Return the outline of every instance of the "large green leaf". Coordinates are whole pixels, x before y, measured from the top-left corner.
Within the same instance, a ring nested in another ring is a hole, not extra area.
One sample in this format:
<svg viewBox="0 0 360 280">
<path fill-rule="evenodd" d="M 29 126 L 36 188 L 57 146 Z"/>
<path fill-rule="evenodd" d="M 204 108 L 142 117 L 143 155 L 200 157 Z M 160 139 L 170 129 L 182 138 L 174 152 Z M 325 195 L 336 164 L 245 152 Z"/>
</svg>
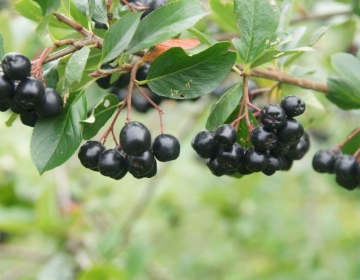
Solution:
<svg viewBox="0 0 360 280">
<path fill-rule="evenodd" d="M 102 52 L 101 63 L 103 64 L 112 60 L 119 56 L 128 46 L 131 40 L 132 39 L 140 21 L 141 13 L 128 13 L 121 17 L 116 23 L 111 26 L 105 34 Z"/>
<path fill-rule="evenodd" d="M 206 124 L 206 129 L 214 131 L 221 125 L 224 124 L 229 117 L 238 106 L 242 96 L 243 90 L 242 83 L 238 83 L 229 88 L 214 105 L 211 111 Z"/>
<path fill-rule="evenodd" d="M 47 87 L 52 88 L 56 88 L 57 84 L 59 80 L 59 76 L 57 70 L 57 68 L 59 60 L 55 60 L 55 61 L 50 62 L 42 66 L 42 70 L 43 76 L 45 80 L 46 84 Z"/>
<path fill-rule="evenodd" d="M 81 120 L 82 128 L 82 138 L 86 140 L 90 139 L 96 135 L 100 129 L 101 129 L 114 113 L 118 107 L 119 103 L 119 100 L 117 96 L 113 94 L 107 94 L 103 99 L 93 110 L 91 116 L 85 120 Z"/>
<path fill-rule="evenodd" d="M 90 51 L 91 50 L 87 47 L 83 47 L 83 48 L 73 54 L 69 60 L 65 69 L 65 73 L 64 77 L 63 86 L 62 92 L 65 93 L 68 91 L 68 86 L 69 88 L 74 81 L 80 82 L 85 68 Z"/>
<path fill-rule="evenodd" d="M 107 24 L 108 22 L 106 3 L 106 1 L 102 0 L 74 0 L 73 2 L 77 10 L 79 11 L 89 19 L 91 19 L 95 21 L 96 22 Z"/>
<path fill-rule="evenodd" d="M 214 21 L 219 21 L 219 24 L 222 28 L 222 26 L 226 26 L 226 29 L 233 30 L 231 31 L 239 32 L 239 29 L 237 25 L 234 13 L 234 5 L 233 1 L 232 1 L 210 0 L 209 3 L 211 8 L 214 13 L 218 18 L 219 19 Z"/>
<path fill-rule="evenodd" d="M 278 6 L 275 0 L 234 0 L 236 18 L 242 34 L 241 40 L 236 42 L 237 50 L 242 60 L 246 64 L 252 62 L 255 58 L 259 56 L 259 46 L 262 46 L 268 37 L 276 31 L 279 23 L 279 19 L 280 15 Z"/>
<path fill-rule="evenodd" d="M 49 13 L 56 11 L 60 6 L 60 0 L 33 0 L 38 3 L 42 10 L 42 14 L 43 16 Z"/>
<path fill-rule="evenodd" d="M 147 78 L 150 89 L 159 95 L 175 99 L 192 99 L 208 93 L 215 89 L 223 80 L 229 72 L 235 61 L 236 57 L 236 53 L 228 51 L 229 42 L 220 42 L 201 52 L 192 56 L 188 56 L 182 48 L 172 48 L 161 55 L 152 63 Z"/>
<path fill-rule="evenodd" d="M 177 35 L 184 30 L 194 25 L 199 20 L 207 14 L 200 3 L 195 0 L 184 0 L 180 1 L 174 1 L 154 11 L 144 18 L 141 21 L 130 44 L 128 52 L 130 54 L 150 47 Z"/>
<path fill-rule="evenodd" d="M 66 162 L 74 153 L 81 143 L 81 124 L 78 122 L 86 117 L 86 99 L 83 91 L 72 92 L 62 113 L 57 117 L 46 119 L 39 119 L 34 128 L 30 147 L 32 159 L 40 174 L 52 169 Z"/>
<path fill-rule="evenodd" d="M 41 20 L 42 16 L 42 9 L 37 5 L 33 2 L 29 0 L 24 0 L 17 2 L 14 6 L 15 10 L 16 10 L 24 17 L 34 21 L 38 22 Z"/>
<path fill-rule="evenodd" d="M 331 59 L 332 64 L 335 69 L 342 77 L 328 77 L 327 83 L 330 89 L 330 93 L 326 95 L 329 100 L 334 103 L 339 107 L 345 110 L 356 109 L 360 108 L 360 94 L 359 90 L 360 86 L 360 62 L 357 58 L 350 54 L 346 53 L 339 53 L 332 56 Z"/>
</svg>

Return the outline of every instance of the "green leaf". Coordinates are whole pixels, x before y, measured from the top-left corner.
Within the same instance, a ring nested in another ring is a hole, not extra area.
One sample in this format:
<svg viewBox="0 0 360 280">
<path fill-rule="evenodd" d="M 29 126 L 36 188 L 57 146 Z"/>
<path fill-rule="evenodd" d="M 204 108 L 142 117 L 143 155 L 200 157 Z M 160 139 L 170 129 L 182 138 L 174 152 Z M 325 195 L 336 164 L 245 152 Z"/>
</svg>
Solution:
<svg viewBox="0 0 360 280">
<path fill-rule="evenodd" d="M 212 109 L 208 118 L 206 125 L 206 129 L 213 131 L 217 129 L 220 125 L 224 124 L 229 117 L 232 113 L 238 106 L 240 102 L 243 93 L 242 88 L 243 83 L 239 83 L 230 87 L 221 97 L 215 104 Z"/>
<path fill-rule="evenodd" d="M 289 27 L 291 21 L 293 6 L 294 2 L 290 0 L 284 0 L 281 7 L 280 18 L 279 22 L 278 31 L 287 31 Z"/>
<path fill-rule="evenodd" d="M 33 0 L 38 3 L 42 10 L 42 14 L 43 16 L 49 13 L 56 11 L 60 6 L 60 0 Z"/>
<path fill-rule="evenodd" d="M 200 3 L 195 0 L 184 0 L 180 1 L 174 1 L 154 11 L 140 21 L 139 27 L 138 27 L 130 44 L 129 49 L 126 53 L 130 54 L 148 48 L 173 37 L 190 27 L 207 14 Z"/>
<path fill-rule="evenodd" d="M 219 25 L 221 26 L 225 26 L 230 30 L 237 32 L 239 32 L 239 29 L 237 25 L 234 13 L 234 3 L 231 1 L 211 0 L 209 2 L 211 8 L 214 13 L 218 18 L 219 19 L 214 21 L 219 21 Z"/>
<path fill-rule="evenodd" d="M 236 41 L 237 50 L 243 62 L 247 64 L 253 61 L 259 54 L 258 49 L 267 38 L 276 31 L 279 23 L 279 18 L 280 16 L 279 9 L 275 0 L 234 0 L 235 8 L 235 12 L 238 25 L 242 28 L 240 28 L 242 36 L 241 40 Z"/>
<path fill-rule="evenodd" d="M 252 147 L 250 136 L 247 143 L 246 142 L 248 134 L 248 129 L 245 118 L 242 118 L 240 122 L 239 128 L 237 132 L 237 140 L 240 144 L 240 145 L 245 147 L 247 144 L 247 147 Z M 258 126 L 258 122 L 249 109 L 248 113 L 250 122 L 254 127 Z M 238 108 L 237 112 L 239 110 Z"/>
<path fill-rule="evenodd" d="M 88 8 L 86 14 L 87 17 L 89 21 L 93 18 L 94 13 L 96 5 L 95 0 L 87 0 L 88 4 Z"/>
<path fill-rule="evenodd" d="M 46 119 L 39 119 L 34 128 L 30 147 L 32 159 L 40 174 L 52 169 L 66 162 L 74 153 L 81 143 L 81 126 L 79 122 L 80 120 L 85 118 L 87 113 L 86 106 L 86 99 L 83 91 L 78 91 L 70 94 L 70 96 L 62 113 L 57 117 Z"/>
<path fill-rule="evenodd" d="M 73 2 L 77 10 L 78 10 L 84 15 L 96 22 L 107 24 L 108 22 L 107 12 L 106 1 L 102 0 L 74 0 Z"/>
<path fill-rule="evenodd" d="M 210 46 L 218 42 L 218 41 L 214 39 L 208 35 L 204 33 L 193 27 L 192 27 L 188 29 L 189 32 L 196 36 L 199 41 L 203 44 Z"/>
<path fill-rule="evenodd" d="M 150 89 L 159 95 L 174 99 L 190 99 L 198 97 L 208 93 L 215 89 L 223 80 L 229 72 L 235 61 L 236 57 L 236 53 L 228 51 L 229 42 L 220 42 L 201 52 L 192 56 L 188 56 L 182 48 L 172 48 L 165 52 L 155 59 L 150 68 L 147 78 Z"/>
<path fill-rule="evenodd" d="M 5 49 L 3 36 L 0 32 L 0 59 L 2 59 L 5 55 L 6 54 Z"/>
<path fill-rule="evenodd" d="M 73 54 L 69 60 L 65 69 L 65 73 L 64 77 L 63 88 L 62 92 L 65 93 L 71 85 L 72 83 L 76 81 L 80 82 L 85 68 L 90 51 L 91 50 L 87 47 L 83 47 L 83 48 Z"/>
<path fill-rule="evenodd" d="M 332 65 L 335 69 L 342 77 L 328 77 L 327 83 L 330 89 L 330 93 L 326 95 L 329 100 L 334 103 L 339 107 L 345 110 L 356 109 L 360 108 L 360 94 L 359 90 L 360 86 L 360 62 L 357 58 L 350 54 L 346 53 L 339 53 L 331 56 L 331 61 Z"/>
<path fill-rule="evenodd" d="M 39 22 L 42 18 L 42 11 L 40 7 L 33 2 L 29 0 L 24 0 L 17 2 L 14 6 L 15 10 L 17 10 L 22 16 L 31 20 Z"/>
<path fill-rule="evenodd" d="M 131 40 L 132 39 L 140 21 L 141 13 L 128 13 L 123 16 L 114 24 L 109 28 L 105 34 L 102 52 L 101 63 L 103 64 L 108 62 L 114 59 L 120 55 L 128 46 Z"/>
<path fill-rule="evenodd" d="M 49 28 L 49 21 L 52 16 L 53 15 L 47 15 L 40 21 L 36 29 L 36 33 L 37 37 L 42 45 L 45 47 L 51 47 L 53 44 L 51 37 L 49 33 L 48 26 Z"/>
<path fill-rule="evenodd" d="M 3 230 L 15 233 L 16 232 L 28 232 L 30 227 L 34 225 L 35 221 L 35 217 L 34 213 L 31 209 L 23 207 L 6 207 L 0 206 L 0 228 Z"/>
<path fill-rule="evenodd" d="M 352 9 L 354 14 L 356 14 L 360 16 L 360 2 L 357 0 L 351 0 Z"/>
<path fill-rule="evenodd" d="M 59 76 L 57 70 L 57 68 L 59 60 L 54 60 L 56 61 L 52 61 L 42 66 L 42 70 L 43 76 L 45 80 L 46 84 L 46 86 L 52 88 L 56 88 L 57 84 L 59 80 Z"/>
<path fill-rule="evenodd" d="M 360 107 L 360 98 L 358 89 L 359 89 L 360 84 L 356 87 L 354 87 L 353 82 L 348 79 L 339 77 L 329 77 L 327 80 L 327 84 L 330 89 L 330 93 L 325 96 L 331 101 L 331 102 L 335 104 L 340 108 L 344 110 L 359 109 Z"/>
<path fill-rule="evenodd" d="M 119 100 L 117 96 L 113 94 L 107 94 L 103 99 L 93 110 L 91 116 L 85 120 L 79 121 L 82 125 L 82 139 L 88 140 L 94 137 L 110 118 L 117 109 L 119 104 Z"/>
</svg>

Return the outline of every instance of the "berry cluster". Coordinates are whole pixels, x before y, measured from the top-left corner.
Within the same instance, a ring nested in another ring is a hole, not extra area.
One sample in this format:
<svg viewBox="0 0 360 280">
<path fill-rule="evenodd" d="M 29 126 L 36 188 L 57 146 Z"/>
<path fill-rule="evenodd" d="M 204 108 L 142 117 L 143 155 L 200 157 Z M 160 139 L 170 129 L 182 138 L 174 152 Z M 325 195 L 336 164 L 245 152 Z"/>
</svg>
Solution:
<svg viewBox="0 0 360 280">
<path fill-rule="evenodd" d="M 10 109 L 15 113 L 20 114 L 20 118 L 22 123 L 28 126 L 34 127 L 38 118 L 50 118 L 59 115 L 63 109 L 63 102 L 59 93 L 54 88 L 44 88 L 43 84 L 38 80 L 30 76 L 31 70 L 31 64 L 29 59 L 25 56 L 19 53 L 7 53 L 2 60 L 2 67 L 3 73 L 0 73 L 0 111 L 4 112 Z"/>
<path fill-rule="evenodd" d="M 347 154 L 341 154 L 338 150 L 336 151 L 321 149 L 314 156 L 312 161 L 312 165 L 314 170 L 320 173 L 324 173 L 335 174 L 335 179 L 338 185 L 348 190 L 353 190 L 360 185 L 360 164 L 355 156 Z"/>
<path fill-rule="evenodd" d="M 199 156 L 206 159 L 206 163 L 211 172 L 218 177 L 227 174 L 232 175 L 237 172 L 242 175 L 246 175 L 256 172 L 261 172 L 269 176 L 280 170 L 290 170 L 293 160 L 301 159 L 309 149 L 309 137 L 300 123 L 296 121 L 293 117 L 300 115 L 305 111 L 305 104 L 301 99 L 295 96 L 287 96 L 281 101 L 281 106 L 274 104 L 268 104 L 261 110 L 259 118 L 261 124 L 252 130 L 250 136 L 253 148 L 244 148 L 237 143 L 237 134 L 235 128 L 228 124 L 221 125 L 215 132 L 206 130 L 198 133 L 194 138 L 192 142 L 192 146 Z"/>
<path fill-rule="evenodd" d="M 169 134 L 161 134 L 156 137 L 152 144 L 150 132 L 146 126 L 139 122 L 134 121 L 125 125 L 122 129 L 119 137 L 121 146 L 111 149 L 106 149 L 104 145 L 97 141 L 88 141 L 79 149 L 78 156 L 83 166 L 94 171 L 98 171 L 103 175 L 118 180 L 122 179 L 128 172 L 138 179 L 146 177 L 150 178 L 156 175 L 157 171 L 157 160 L 161 162 L 165 162 L 177 159 L 180 153 L 180 144 L 177 138 Z"/>
</svg>

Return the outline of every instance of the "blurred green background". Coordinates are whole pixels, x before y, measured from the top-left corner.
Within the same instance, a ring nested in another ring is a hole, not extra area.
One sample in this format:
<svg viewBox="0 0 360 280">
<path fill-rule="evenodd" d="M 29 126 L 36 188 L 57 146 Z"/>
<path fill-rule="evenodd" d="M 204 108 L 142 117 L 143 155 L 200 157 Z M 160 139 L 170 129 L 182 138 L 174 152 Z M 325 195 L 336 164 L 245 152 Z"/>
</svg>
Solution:
<svg viewBox="0 0 360 280">
<path fill-rule="evenodd" d="M 129 175 L 119 182 L 82 168 L 75 154 L 65 165 L 40 176 L 31 161 L 29 149 L 32 129 L 23 125 L 17 119 L 9 129 L 4 123 L 11 114 L 0 113 L 0 280 L 63 280 L 180 279 L 198 280 L 281 279 L 351 280 L 360 278 L 358 259 L 360 252 L 360 221 L 359 191 L 348 192 L 335 184 L 334 176 L 315 173 L 311 167 L 312 156 L 319 148 L 328 148 L 342 141 L 359 123 L 360 112 L 356 111 L 344 112 L 327 102 L 322 94 L 285 86 L 284 95 L 296 94 L 308 101 L 310 111 L 303 119 L 311 138 L 311 149 L 301 161 L 296 161 L 290 172 L 279 172 L 270 177 L 258 174 L 239 179 L 212 176 L 204 164 L 195 154 L 190 145 L 191 140 L 198 131 L 203 130 L 212 103 L 216 101 L 216 97 L 206 95 L 195 102 L 183 102 L 167 101 L 163 103 L 165 131 L 180 138 L 182 151 L 178 161 L 160 164 L 156 178 L 138 180 Z M 329 63 L 329 56 L 337 52 L 352 50 L 359 44 L 359 17 L 340 16 L 328 19 L 297 23 L 308 26 L 309 34 L 321 25 L 331 25 L 330 29 L 315 47 L 318 52 L 306 54 L 295 64 L 317 70 L 310 78 L 325 82 L 327 75 L 333 73 Z M 6 51 L 19 51 L 33 58 L 43 50 L 34 33 L 35 24 L 19 16 L 12 11 L 3 8 L 0 12 L 0 31 L 5 39 Z M 297 1 L 294 17 L 299 15 L 300 8 L 305 8 L 311 13 L 315 14 L 349 9 L 349 4 L 330 1 Z M 158 114 L 154 110 L 144 115 L 134 113 L 133 118 L 146 124 L 154 136 L 159 133 Z M 88 95 L 104 94 L 103 90 L 93 87 Z M 258 79 L 259 86 L 268 86 L 270 82 Z M 221 22 L 216 28 L 218 33 L 222 32 Z M 115 131 L 120 131 L 122 124 L 121 120 Z"/>
</svg>

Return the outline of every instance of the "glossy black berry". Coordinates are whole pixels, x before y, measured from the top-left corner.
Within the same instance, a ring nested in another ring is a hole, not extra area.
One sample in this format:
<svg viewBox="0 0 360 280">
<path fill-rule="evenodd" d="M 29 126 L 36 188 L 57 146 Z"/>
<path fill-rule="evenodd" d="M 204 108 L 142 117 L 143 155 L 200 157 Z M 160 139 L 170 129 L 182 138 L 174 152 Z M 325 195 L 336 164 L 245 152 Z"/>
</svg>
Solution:
<svg viewBox="0 0 360 280">
<path fill-rule="evenodd" d="M 127 165 L 129 173 L 130 173 L 135 177 L 143 177 L 152 170 L 155 160 L 155 158 L 153 154 L 150 150 L 148 150 L 138 156 L 130 155 L 127 156 Z"/>
<path fill-rule="evenodd" d="M 115 149 L 109 149 L 100 153 L 98 160 L 98 169 L 101 174 L 108 177 L 115 178 L 121 174 L 125 168 L 125 162 L 119 151 Z"/>
<path fill-rule="evenodd" d="M 284 109 L 288 117 L 293 117 L 301 115 L 305 110 L 305 105 L 304 101 L 297 97 L 298 96 L 293 96 L 291 95 L 286 97 L 281 101 L 281 105 Z"/>
<path fill-rule="evenodd" d="M 307 152 L 308 151 L 310 146 L 309 145 L 306 141 L 304 137 L 302 137 L 296 146 L 294 150 L 293 150 L 287 154 L 287 157 L 294 160 L 299 160 L 304 157 L 304 156 Z"/>
<path fill-rule="evenodd" d="M 351 155 L 341 155 L 335 160 L 334 167 L 334 172 L 336 175 L 338 177 L 345 180 L 349 180 L 351 178 L 355 176 L 357 161 L 355 157 Z"/>
<path fill-rule="evenodd" d="M 113 89 L 112 87 L 111 93 L 117 96 L 119 101 L 120 102 L 124 100 L 126 98 L 127 94 L 127 89 L 123 88 L 119 89 L 114 87 Z"/>
<path fill-rule="evenodd" d="M 217 145 L 215 143 L 213 138 L 214 134 L 212 131 L 205 130 L 200 132 L 193 138 L 192 142 L 192 146 L 193 148 L 197 153 L 200 157 L 205 158 L 215 157 L 217 149 Z"/>
<path fill-rule="evenodd" d="M 242 147 L 237 143 L 235 143 L 231 148 L 227 149 L 222 148 L 220 147 L 217 151 L 217 153 L 216 157 L 217 161 L 224 169 L 229 170 L 233 170 L 238 168 L 240 164 L 244 157 L 244 148 Z"/>
<path fill-rule="evenodd" d="M 177 159 L 180 153 L 180 144 L 178 140 L 175 136 L 168 134 L 159 134 L 154 140 L 153 146 L 152 147 L 154 155 L 156 159 L 162 162 L 170 161 L 173 160 Z"/>
<path fill-rule="evenodd" d="M 276 147 L 277 145 L 277 136 L 275 132 L 261 125 L 254 128 L 251 133 L 251 141 L 254 147 L 258 150 L 263 151 L 267 151 L 272 149 Z"/>
<path fill-rule="evenodd" d="M 281 156 L 277 156 L 269 155 L 269 157 L 268 164 L 264 170 L 261 171 L 265 174 L 265 175 L 270 176 L 274 174 L 277 171 L 281 170 L 283 167 L 283 161 Z"/>
<path fill-rule="evenodd" d="M 277 129 L 281 127 L 285 124 L 286 119 L 286 115 L 284 109 L 280 106 L 276 104 L 269 104 L 265 106 L 264 106 L 261 111 L 259 117 L 259 118 L 261 122 L 266 128 L 273 129 Z"/>
<path fill-rule="evenodd" d="M 0 101 L 0 112 L 4 112 L 10 109 L 10 105 L 8 101 L 9 100 L 4 100 Z"/>
<path fill-rule="evenodd" d="M 281 156 L 283 164 L 282 168 L 280 169 L 283 171 L 287 171 L 291 169 L 293 162 L 294 161 L 286 156 Z"/>
<path fill-rule="evenodd" d="M 150 64 L 149 63 L 145 63 L 143 66 L 139 67 L 136 73 L 136 80 L 138 81 L 142 81 L 147 79 L 147 76 L 150 68 Z"/>
<path fill-rule="evenodd" d="M 10 98 L 14 95 L 15 87 L 14 82 L 1 73 L 0 74 L 0 100 L 4 100 Z"/>
<path fill-rule="evenodd" d="M 215 144 L 218 146 L 226 149 L 231 147 L 236 141 L 236 137 L 237 137 L 235 128 L 232 125 L 228 124 L 224 124 L 220 126 L 219 126 L 215 132 L 213 137 L 214 139 Z"/>
<path fill-rule="evenodd" d="M 28 77 L 20 81 L 16 88 L 14 97 L 17 102 L 23 107 L 26 109 L 34 109 L 35 107 L 43 102 L 45 94 L 45 90 L 42 83 L 38 80 L 32 77 Z"/>
<path fill-rule="evenodd" d="M 276 147 L 271 150 L 271 154 L 276 155 L 285 155 L 289 153 L 292 142 L 285 142 L 278 140 L 277 143 Z"/>
<path fill-rule="evenodd" d="M 245 165 L 244 161 L 241 161 L 237 169 L 236 168 L 237 173 L 241 174 L 242 175 L 248 175 L 253 173 L 253 171 L 248 170 Z"/>
<path fill-rule="evenodd" d="M 139 156 L 149 149 L 150 149 L 151 145 L 151 136 L 150 132 L 147 127 L 143 124 L 137 121 L 133 121 L 125 125 L 122 129 L 120 133 L 120 140 L 121 146 L 127 155 Z"/>
<path fill-rule="evenodd" d="M 45 95 L 43 101 L 38 105 L 37 105 L 35 109 L 37 114 L 42 118 L 49 118 L 57 116 L 63 111 L 63 100 L 61 96 L 55 89 L 51 88 L 46 88 L 45 91 Z"/>
<path fill-rule="evenodd" d="M 152 106 L 146 98 L 139 92 L 135 90 L 134 90 L 131 97 L 131 104 L 133 108 L 137 111 L 142 113 L 146 113 Z"/>
<path fill-rule="evenodd" d="M 278 139 L 284 142 L 293 142 L 298 140 L 302 137 L 304 133 L 304 130 L 303 126 L 299 122 L 292 118 L 287 118 L 286 122 L 285 123 L 282 127 L 277 130 Z"/>
<path fill-rule="evenodd" d="M 351 191 L 352 190 L 353 190 L 359 186 L 359 184 L 355 177 L 355 176 L 348 178 L 350 179 L 345 179 L 339 176 L 336 176 L 335 181 L 336 179 L 337 184 L 346 189 Z"/>
<path fill-rule="evenodd" d="M 152 168 L 149 172 L 144 175 L 140 176 L 133 175 L 134 178 L 139 179 L 146 178 L 150 178 L 154 177 L 157 173 L 157 161 L 155 160 Z"/>
<path fill-rule="evenodd" d="M 268 164 L 269 156 L 266 152 L 264 152 L 251 148 L 246 150 L 244 159 L 244 163 L 247 169 L 254 172 L 258 172 L 264 170 Z"/>
<path fill-rule="evenodd" d="M 96 29 L 103 29 L 107 30 L 108 28 L 108 27 L 105 23 L 95 22 L 94 27 Z"/>
<path fill-rule="evenodd" d="M 333 173 L 334 169 L 334 164 L 337 158 L 336 154 L 333 153 L 328 150 L 322 150 L 324 149 L 317 151 L 313 158 L 312 162 L 312 166 L 314 170 L 320 173 Z"/>
<path fill-rule="evenodd" d="M 87 168 L 92 169 L 97 169 L 98 167 L 98 162 L 99 156 L 102 152 L 106 150 L 106 148 L 99 142 L 90 140 L 83 144 L 80 148 L 78 153 L 78 157 L 82 165 Z"/>
<path fill-rule="evenodd" d="M 206 164 L 213 175 L 217 176 L 218 177 L 222 176 L 226 174 L 228 170 L 221 166 L 218 162 L 216 158 L 217 157 L 213 157 L 206 160 Z"/>
<path fill-rule="evenodd" d="M 5 55 L 2 61 L 2 68 L 5 75 L 7 77 L 13 80 L 20 80 L 24 79 L 29 76 L 30 76 L 31 69 L 31 65 L 30 61 L 27 57 L 22 54 L 13 52 L 12 52 Z"/>
<path fill-rule="evenodd" d="M 113 86 L 116 88 L 121 89 L 127 87 L 129 83 L 130 79 L 130 75 L 131 73 L 129 72 L 128 72 L 121 74 L 121 76 L 114 82 Z"/>
<path fill-rule="evenodd" d="M 17 114 L 26 113 L 28 110 L 21 106 L 15 99 L 16 98 L 9 98 L 7 101 L 10 107 L 11 111 Z"/>
<path fill-rule="evenodd" d="M 27 126 L 34 127 L 39 117 L 35 111 L 36 110 L 29 110 L 29 111 L 21 113 L 20 115 L 20 119 L 23 124 Z"/>
</svg>

